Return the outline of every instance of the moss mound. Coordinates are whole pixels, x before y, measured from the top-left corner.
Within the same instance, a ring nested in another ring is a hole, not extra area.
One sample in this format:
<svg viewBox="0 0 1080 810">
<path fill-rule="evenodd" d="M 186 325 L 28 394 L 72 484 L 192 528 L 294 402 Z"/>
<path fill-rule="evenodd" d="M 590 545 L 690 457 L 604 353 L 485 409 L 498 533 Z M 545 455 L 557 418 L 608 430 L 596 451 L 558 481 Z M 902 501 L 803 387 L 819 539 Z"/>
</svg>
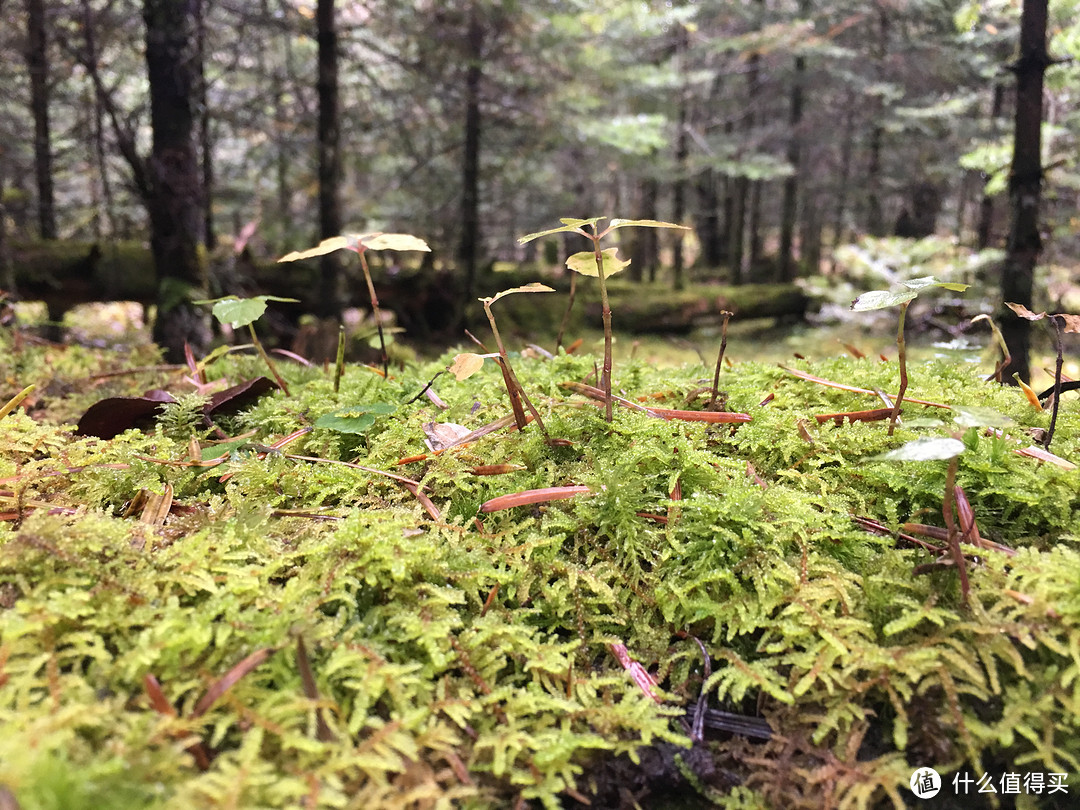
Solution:
<svg viewBox="0 0 1080 810">
<path fill-rule="evenodd" d="M 932 362 L 912 370 L 909 394 L 955 410 L 905 405 L 905 423 L 889 438 L 883 422 L 817 423 L 814 415 L 874 408 L 873 398 L 803 380 L 779 368 L 743 363 L 721 373 L 727 408 L 753 417 L 738 425 L 669 420 L 621 407 L 609 425 L 595 404 L 561 386 L 592 374 L 595 357 L 562 356 L 514 359 L 516 372 L 558 442 L 548 445 L 536 428 L 501 430 L 437 453 L 423 443 L 447 423 L 475 430 L 510 413 L 501 375 L 492 363 L 463 383 L 442 375 L 433 385 L 445 409 L 419 393 L 451 357 L 383 379 L 365 367 L 348 367 L 338 394 L 322 369 L 287 368 L 290 389 L 207 425 L 202 394 L 180 394 L 148 432 L 130 430 L 109 441 L 74 434 L 71 415 L 100 397 L 180 384 L 159 370 L 97 378 L 96 388 L 54 386 L 0 422 L 0 781 L 25 810 L 53 807 L 561 807 L 589 797 L 595 806 L 851 807 L 905 804 L 912 770 L 929 764 L 943 773 L 1080 772 L 1080 552 L 1077 545 L 1080 472 L 1018 454 L 1049 421 L 1014 390 L 987 384 L 968 366 Z M 955 473 L 986 542 L 961 546 L 971 590 L 965 599 L 946 540 L 903 523 L 942 526 L 949 461 L 886 462 L 873 458 L 912 439 L 952 433 L 965 441 Z M 628 363 L 614 369 L 621 396 L 655 408 L 700 409 L 709 368 L 659 369 Z M 800 367 L 820 377 L 870 389 L 896 389 L 896 364 L 842 359 Z M 16 361 L 3 381 L 2 402 L 51 365 L 7 335 L 0 353 Z M 572 484 L 590 493 L 483 512 L 497 496 Z M 1065 401 L 1052 450 L 1063 458 L 1080 458 L 1080 411 Z M 955 424 L 956 406 L 986 406 L 1013 419 L 1001 434 Z M 252 358 L 234 357 L 210 365 L 209 379 L 244 380 L 261 373 Z M 750 737 L 728 735 L 732 715 L 746 716 Z M 302 428 L 312 429 L 279 448 L 269 446 Z"/>
</svg>

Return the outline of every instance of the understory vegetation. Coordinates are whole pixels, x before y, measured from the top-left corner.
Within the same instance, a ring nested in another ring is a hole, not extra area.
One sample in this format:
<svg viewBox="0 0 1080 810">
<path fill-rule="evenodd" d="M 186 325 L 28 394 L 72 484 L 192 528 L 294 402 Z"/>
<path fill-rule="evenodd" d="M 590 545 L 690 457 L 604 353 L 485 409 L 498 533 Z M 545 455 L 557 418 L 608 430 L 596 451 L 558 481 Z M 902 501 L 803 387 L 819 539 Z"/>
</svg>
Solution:
<svg viewBox="0 0 1080 810">
<path fill-rule="evenodd" d="M 1050 455 L 1035 448 L 1051 417 L 971 364 L 939 361 L 915 365 L 897 428 L 850 413 L 875 408 L 873 391 L 897 389 L 898 364 L 868 357 L 776 366 L 742 362 L 722 368 L 715 407 L 751 421 L 709 423 L 712 367 L 655 368 L 627 359 L 614 370 L 615 418 L 608 424 L 596 389 L 597 356 L 513 354 L 514 372 L 547 426 L 516 430 L 501 369 L 487 362 L 465 381 L 443 373 L 453 357 L 390 372 L 348 364 L 335 389 L 335 368 L 279 366 L 291 393 L 210 395 L 265 373 L 260 357 L 232 354 L 181 370 L 155 368 L 153 348 L 127 357 L 125 368 L 81 347 L 39 346 L 5 331 L 3 401 L 29 383 L 41 387 L 0 421 L 0 782 L 23 808 L 248 807 L 572 807 L 587 799 L 595 806 L 774 808 L 904 806 L 912 770 L 1080 772 L 1080 624 L 1079 473 L 1065 459 L 1080 457 L 1080 421 L 1073 394 L 1065 394 Z M 881 453 L 954 435 L 964 443 L 956 460 L 889 461 Z M 176 398 L 130 430 L 120 407 L 149 388 L 171 388 Z M 101 399 L 115 438 L 93 437 L 80 414 Z"/>
</svg>

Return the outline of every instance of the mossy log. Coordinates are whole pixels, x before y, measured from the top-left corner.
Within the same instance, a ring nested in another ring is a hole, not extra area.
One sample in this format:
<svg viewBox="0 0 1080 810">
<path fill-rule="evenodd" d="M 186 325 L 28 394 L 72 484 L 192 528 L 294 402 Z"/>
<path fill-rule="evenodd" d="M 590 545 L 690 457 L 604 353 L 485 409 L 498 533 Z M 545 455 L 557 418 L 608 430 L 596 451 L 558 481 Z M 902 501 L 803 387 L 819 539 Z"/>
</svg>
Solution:
<svg viewBox="0 0 1080 810">
<path fill-rule="evenodd" d="M 104 243 L 57 241 L 13 243 L 12 256 L 18 298 L 46 302 L 51 320 L 60 321 L 67 310 L 79 304 L 118 300 L 154 304 L 158 282 L 149 247 L 133 241 Z M 676 293 L 663 285 L 610 281 L 614 328 L 632 332 L 684 332 L 719 321 L 722 310 L 731 311 L 737 318 L 802 318 L 810 299 L 794 284 L 778 284 L 734 286 L 696 285 Z M 462 289 L 453 272 L 403 269 L 391 275 L 374 265 L 376 286 L 383 308 L 395 312 L 400 325 L 411 335 L 423 337 L 451 329 Z M 314 311 L 317 292 L 317 264 L 305 262 L 284 264 L 242 256 L 211 257 L 211 296 L 271 294 L 301 299 L 294 312 Z M 565 294 L 514 296 L 498 303 L 496 315 L 520 332 L 555 332 L 565 312 L 569 279 L 545 280 Z M 601 309 L 598 286 L 587 278 L 580 280 L 571 327 L 601 326 Z M 357 268 L 348 267 L 348 306 L 368 306 L 367 290 Z M 478 291 L 488 294 L 537 279 L 518 280 L 518 274 L 498 274 L 483 279 Z M 473 314 L 482 319 L 478 306 Z"/>
</svg>

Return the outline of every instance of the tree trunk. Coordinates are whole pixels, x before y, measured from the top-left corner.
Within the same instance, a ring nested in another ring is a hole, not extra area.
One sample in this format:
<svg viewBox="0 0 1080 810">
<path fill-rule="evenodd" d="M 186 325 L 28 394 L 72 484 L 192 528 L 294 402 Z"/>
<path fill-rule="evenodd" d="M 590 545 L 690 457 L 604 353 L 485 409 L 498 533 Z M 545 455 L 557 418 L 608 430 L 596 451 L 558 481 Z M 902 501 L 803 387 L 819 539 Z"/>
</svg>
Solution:
<svg viewBox="0 0 1080 810">
<path fill-rule="evenodd" d="M 835 194 L 835 204 L 833 213 L 830 267 L 832 272 L 836 272 L 836 250 L 844 241 L 848 196 L 848 189 L 854 145 L 855 96 L 850 91 L 846 96 L 843 132 L 840 147 L 840 175 Z"/>
<path fill-rule="evenodd" d="M 743 270 L 744 260 L 744 241 L 747 203 L 749 184 L 748 180 L 744 175 L 730 179 L 732 191 L 731 196 L 731 214 L 728 221 L 729 231 L 728 239 L 729 251 L 729 263 L 731 271 L 731 284 L 738 285 L 745 282 Z"/>
<path fill-rule="evenodd" d="M 867 231 L 874 236 L 884 236 L 886 231 L 883 208 L 881 200 L 881 157 L 884 135 L 884 127 L 882 122 L 885 112 L 885 105 L 879 96 L 873 106 L 872 118 L 873 124 L 870 136 L 869 149 L 869 157 L 866 180 L 867 198 Z M 883 7 L 879 9 L 879 33 L 875 56 L 879 81 L 887 81 L 885 63 L 888 50 L 889 26 L 888 10 Z"/>
<path fill-rule="evenodd" d="M 678 98 L 677 125 L 675 152 L 676 175 L 673 187 L 673 202 L 672 219 L 680 225 L 685 217 L 685 203 L 687 180 L 688 139 L 687 132 L 689 93 L 686 81 L 685 53 L 688 42 L 687 30 L 681 24 L 677 26 L 675 47 L 680 86 Z M 686 283 L 684 268 L 684 243 L 681 235 L 677 234 L 673 248 L 673 289 L 680 290 L 684 288 Z"/>
<path fill-rule="evenodd" d="M 28 22 L 26 51 L 25 55 L 30 79 L 30 105 L 34 123 L 34 145 L 37 192 L 39 236 L 43 239 L 55 239 L 57 235 L 53 184 L 49 105 L 50 92 L 46 12 L 43 0 L 26 0 L 25 4 Z"/>
<path fill-rule="evenodd" d="M 636 281 L 654 280 L 659 262 L 658 231 L 652 228 L 639 228 L 629 231 L 632 241 L 631 264 L 627 271 L 631 273 L 630 278 Z M 657 201 L 659 190 L 658 183 L 653 177 L 646 177 L 640 181 L 636 218 L 641 219 L 658 219 L 657 208 Z"/>
<path fill-rule="evenodd" d="M 198 54 L 197 61 L 198 99 L 199 138 L 204 204 L 203 209 L 203 237 L 207 249 L 211 250 L 216 246 L 217 240 L 213 218 L 214 167 L 208 96 L 208 85 L 205 72 L 206 44 L 206 17 L 210 0 L 201 0 L 197 5 L 198 20 L 196 25 Z"/>
<path fill-rule="evenodd" d="M 991 246 L 993 238 L 994 204 L 994 198 L 984 193 L 981 198 L 979 210 L 979 217 L 976 234 L 976 246 L 978 250 L 983 250 Z M 997 124 L 1003 113 L 1004 105 L 1005 89 L 1003 84 L 995 83 L 993 90 L 991 117 L 991 135 L 997 135 Z M 984 174 L 981 178 L 984 184 L 988 179 Z"/>
<path fill-rule="evenodd" d="M 115 225 L 112 217 L 113 207 L 113 193 L 108 171 L 108 158 L 105 139 L 105 123 L 106 111 L 102 102 L 102 95 L 95 86 L 93 72 L 90 78 L 87 106 L 92 111 L 88 114 L 92 123 L 91 153 L 88 162 L 94 169 L 95 177 L 90 179 L 91 193 L 94 204 L 93 228 L 96 238 L 115 237 Z M 95 31 L 95 22 L 90 0 L 82 0 L 81 10 L 85 53 L 85 64 L 96 65 L 98 60 Z"/>
<path fill-rule="evenodd" d="M 1002 268 L 1002 300 L 1031 307 L 1035 269 L 1042 245 L 1039 230 L 1039 211 L 1042 175 L 1041 152 L 1042 99 L 1045 68 L 1050 63 L 1046 47 L 1048 0 L 1024 0 L 1021 19 L 1020 56 L 1012 68 L 1017 78 L 1016 103 L 1014 126 L 1014 147 L 1009 179 L 1010 227 L 1006 255 Z M 1015 373 L 1025 381 L 1030 381 L 1030 355 L 1031 323 L 1005 310 L 1001 315 L 1002 331 L 1012 359 L 1003 372 L 1007 379 Z"/>
<path fill-rule="evenodd" d="M 462 188 L 461 231 L 457 257 L 464 273 L 464 294 L 463 307 L 475 298 L 475 282 L 480 242 L 480 158 L 482 117 L 480 104 L 483 66 L 484 29 L 479 16 L 479 12 L 474 5 L 470 7 L 466 43 L 466 55 L 464 129 L 464 148 L 462 168 Z"/>
<path fill-rule="evenodd" d="M 794 172 L 784 179 L 781 209 L 781 223 L 779 253 L 779 273 L 781 281 L 790 281 L 796 276 L 794 253 L 794 235 L 796 230 L 798 210 L 797 203 L 801 145 L 801 127 L 803 112 L 803 86 L 806 63 L 804 57 L 798 56 L 795 60 L 795 67 L 790 99 L 789 122 L 790 129 L 787 158 Z M 806 1 L 800 3 L 800 12 L 806 14 Z"/>
<path fill-rule="evenodd" d="M 197 0 L 145 0 L 146 54 L 150 92 L 152 152 L 147 174 L 148 190 L 146 201 L 150 222 L 152 251 L 158 278 L 157 314 L 153 335 L 169 362 L 183 362 L 185 342 L 199 355 L 210 343 L 209 319 L 205 309 L 190 303 L 206 294 L 206 266 L 201 236 L 203 197 L 195 144 L 196 42 Z"/>
<path fill-rule="evenodd" d="M 316 11 L 318 54 L 318 71 L 317 86 L 319 103 L 318 120 L 319 231 L 320 238 L 325 239 L 340 235 L 343 229 L 343 221 L 340 199 L 341 170 L 337 35 L 334 0 L 318 0 Z M 342 274 L 339 253 L 333 252 L 320 257 L 320 291 L 318 316 L 326 318 L 340 318 L 342 310 Z"/>
<path fill-rule="evenodd" d="M 724 259 L 724 244 L 720 226 L 719 197 L 717 193 L 717 182 L 714 170 L 706 169 L 698 175 L 695 184 L 699 213 L 696 232 L 701 245 L 701 260 L 704 266 L 710 270 L 714 270 L 720 266 Z"/>
</svg>

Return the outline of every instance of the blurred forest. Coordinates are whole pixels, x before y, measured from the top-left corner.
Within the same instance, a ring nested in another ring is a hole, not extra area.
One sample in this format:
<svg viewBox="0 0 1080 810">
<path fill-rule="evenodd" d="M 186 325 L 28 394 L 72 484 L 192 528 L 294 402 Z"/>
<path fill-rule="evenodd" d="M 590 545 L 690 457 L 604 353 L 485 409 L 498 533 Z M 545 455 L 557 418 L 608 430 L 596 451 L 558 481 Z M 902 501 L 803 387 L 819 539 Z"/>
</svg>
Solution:
<svg viewBox="0 0 1080 810">
<path fill-rule="evenodd" d="M 1030 304 L 1035 263 L 1067 266 L 1078 248 L 1078 175 L 1080 2 L 943 0 L 679 2 L 508 2 L 504 0 L 341 2 L 330 0 L 0 0 L 0 84 L 0 188 L 5 289 L 17 288 L 17 246 L 30 240 L 149 241 L 158 268 L 159 340 L 171 354 L 207 338 L 206 314 L 174 303 L 230 288 L 219 279 L 208 284 L 205 257 L 250 253 L 270 259 L 345 231 L 402 231 L 422 236 L 434 249 L 424 262 L 454 279 L 463 300 L 475 299 L 477 274 L 504 263 L 557 266 L 570 247 L 553 243 L 519 247 L 516 238 L 570 215 L 660 218 L 693 226 L 693 236 L 644 229 L 628 244 L 630 279 L 741 284 L 814 276 L 834 269 L 834 250 L 863 236 L 946 237 L 969 248 L 1006 248 L 1004 297 Z M 318 276 L 318 315 L 335 316 L 344 304 L 340 266 L 331 255 Z M 1024 125 L 1025 150 L 1012 147 Z"/>
</svg>

